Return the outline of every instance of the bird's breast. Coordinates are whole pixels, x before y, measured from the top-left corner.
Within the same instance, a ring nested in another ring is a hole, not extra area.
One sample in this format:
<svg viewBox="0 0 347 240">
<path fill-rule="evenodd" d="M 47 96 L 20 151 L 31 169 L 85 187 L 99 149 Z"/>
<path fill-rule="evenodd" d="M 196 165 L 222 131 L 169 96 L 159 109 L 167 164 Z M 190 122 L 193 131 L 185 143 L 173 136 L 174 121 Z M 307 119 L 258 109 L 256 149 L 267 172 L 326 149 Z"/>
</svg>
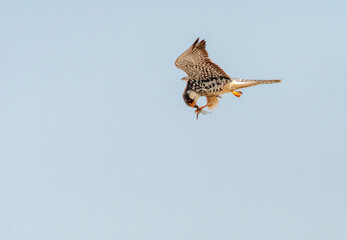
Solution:
<svg viewBox="0 0 347 240">
<path fill-rule="evenodd" d="M 230 79 L 221 77 L 215 77 L 217 78 L 212 78 L 204 80 L 192 80 L 188 81 L 187 89 L 191 90 L 195 92 L 196 92 L 202 96 L 213 96 L 217 95 L 222 94 L 224 93 L 225 85 L 231 81 Z"/>
</svg>

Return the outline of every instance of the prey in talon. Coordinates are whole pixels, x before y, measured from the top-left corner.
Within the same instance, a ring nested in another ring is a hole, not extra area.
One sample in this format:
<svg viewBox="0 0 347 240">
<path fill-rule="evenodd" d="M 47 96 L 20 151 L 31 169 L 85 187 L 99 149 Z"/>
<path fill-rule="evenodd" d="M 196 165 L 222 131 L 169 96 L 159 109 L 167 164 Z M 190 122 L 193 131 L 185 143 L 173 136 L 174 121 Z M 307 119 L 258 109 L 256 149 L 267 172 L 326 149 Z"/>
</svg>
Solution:
<svg viewBox="0 0 347 240">
<path fill-rule="evenodd" d="M 197 120 L 198 118 L 198 116 L 200 113 L 205 115 L 211 113 L 202 109 L 206 107 L 206 105 L 202 107 L 201 108 L 196 105 L 195 108 L 197 108 L 195 111 Z"/>
<path fill-rule="evenodd" d="M 254 80 L 238 78 L 231 78 L 216 64 L 212 62 L 206 50 L 206 40 L 199 41 L 199 37 L 193 44 L 193 45 L 177 58 L 175 62 L 176 67 L 186 72 L 188 76 L 182 78 L 182 80 L 187 82 L 186 87 L 183 94 L 183 98 L 187 106 L 197 109 L 195 111 L 197 118 L 200 113 L 205 114 L 209 112 L 203 110 L 203 108 L 207 107 L 211 110 L 218 106 L 219 102 L 218 98 L 221 98 L 221 94 L 231 93 L 237 97 L 241 97 L 243 93 L 235 90 L 243 88 L 264 84 L 278 83 L 282 81 L 277 79 L 271 80 Z M 205 106 L 199 107 L 196 105 L 197 101 L 201 97 L 206 97 L 207 102 Z"/>
</svg>

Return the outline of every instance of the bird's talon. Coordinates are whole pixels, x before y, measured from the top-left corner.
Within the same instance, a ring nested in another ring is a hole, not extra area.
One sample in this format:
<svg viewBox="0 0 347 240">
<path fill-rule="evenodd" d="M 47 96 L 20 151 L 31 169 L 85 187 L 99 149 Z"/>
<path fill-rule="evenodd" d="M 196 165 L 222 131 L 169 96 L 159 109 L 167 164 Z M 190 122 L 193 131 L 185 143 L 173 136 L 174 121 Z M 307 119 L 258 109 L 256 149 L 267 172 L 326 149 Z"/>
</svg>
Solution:
<svg viewBox="0 0 347 240">
<path fill-rule="evenodd" d="M 237 97 L 241 97 L 242 94 L 244 94 L 240 91 L 232 91 L 233 94 Z"/>
<path fill-rule="evenodd" d="M 200 108 L 197 106 L 196 107 L 197 109 L 195 111 L 197 119 L 198 119 L 198 116 L 200 113 L 206 115 L 204 114 L 208 114 L 211 113 L 202 109 L 205 107 L 207 106 L 205 106 Z"/>
</svg>

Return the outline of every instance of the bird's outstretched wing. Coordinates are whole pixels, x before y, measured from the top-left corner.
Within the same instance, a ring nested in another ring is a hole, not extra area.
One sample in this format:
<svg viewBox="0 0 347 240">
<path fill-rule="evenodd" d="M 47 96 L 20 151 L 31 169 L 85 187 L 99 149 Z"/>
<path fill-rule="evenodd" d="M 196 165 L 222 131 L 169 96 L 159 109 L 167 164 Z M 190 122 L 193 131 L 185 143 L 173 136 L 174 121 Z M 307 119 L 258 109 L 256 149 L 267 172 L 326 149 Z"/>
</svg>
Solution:
<svg viewBox="0 0 347 240">
<path fill-rule="evenodd" d="M 176 59 L 175 63 L 176 67 L 186 72 L 189 78 L 195 80 L 202 80 L 209 79 L 215 77 L 223 77 L 230 78 L 219 66 L 211 61 L 206 50 L 206 42 L 207 41 L 203 40 L 199 42 L 199 37 L 189 49 L 188 49 Z"/>
</svg>

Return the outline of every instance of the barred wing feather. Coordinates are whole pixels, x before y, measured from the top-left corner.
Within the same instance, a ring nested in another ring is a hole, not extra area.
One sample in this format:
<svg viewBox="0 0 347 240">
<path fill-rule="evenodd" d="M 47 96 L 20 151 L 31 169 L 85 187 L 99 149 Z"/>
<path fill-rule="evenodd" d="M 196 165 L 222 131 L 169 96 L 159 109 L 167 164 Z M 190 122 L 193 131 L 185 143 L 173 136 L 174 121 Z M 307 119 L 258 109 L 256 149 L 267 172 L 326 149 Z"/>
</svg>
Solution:
<svg viewBox="0 0 347 240">
<path fill-rule="evenodd" d="M 195 80 L 203 80 L 212 78 L 217 77 L 223 77 L 230 78 L 219 66 L 211 61 L 206 50 L 206 42 L 207 41 L 203 40 L 199 42 L 199 37 L 189 49 L 188 49 L 176 59 L 175 63 L 176 67 L 186 72 L 189 78 Z"/>
</svg>

